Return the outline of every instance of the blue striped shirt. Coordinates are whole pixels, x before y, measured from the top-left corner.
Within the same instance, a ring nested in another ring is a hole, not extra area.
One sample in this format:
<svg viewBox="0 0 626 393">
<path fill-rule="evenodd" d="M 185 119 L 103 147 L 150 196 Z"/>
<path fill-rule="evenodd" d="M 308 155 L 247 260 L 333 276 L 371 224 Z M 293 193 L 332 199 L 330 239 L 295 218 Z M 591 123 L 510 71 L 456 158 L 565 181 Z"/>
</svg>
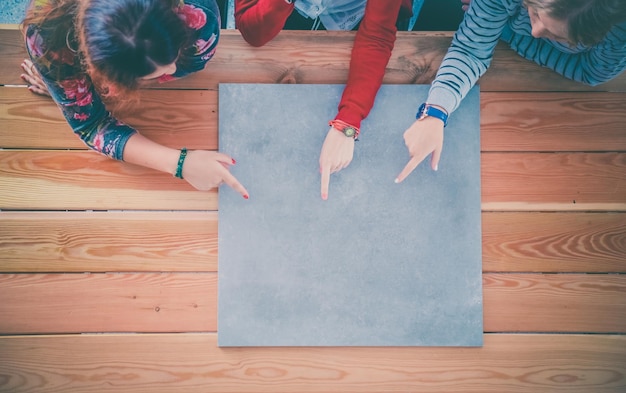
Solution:
<svg viewBox="0 0 626 393">
<path fill-rule="evenodd" d="M 457 108 L 463 98 L 480 77 L 485 73 L 491 62 L 492 56 L 499 39 L 506 41 L 518 54 L 543 66 L 549 68 L 570 79 L 591 85 L 596 85 L 607 81 L 619 75 L 626 67 L 626 23 L 615 25 L 601 42 L 590 47 L 581 45 L 574 47 L 548 39 L 532 37 L 530 19 L 528 13 L 521 0 L 473 0 L 459 28 L 431 86 L 427 102 L 441 106 L 451 113 Z"/>
</svg>

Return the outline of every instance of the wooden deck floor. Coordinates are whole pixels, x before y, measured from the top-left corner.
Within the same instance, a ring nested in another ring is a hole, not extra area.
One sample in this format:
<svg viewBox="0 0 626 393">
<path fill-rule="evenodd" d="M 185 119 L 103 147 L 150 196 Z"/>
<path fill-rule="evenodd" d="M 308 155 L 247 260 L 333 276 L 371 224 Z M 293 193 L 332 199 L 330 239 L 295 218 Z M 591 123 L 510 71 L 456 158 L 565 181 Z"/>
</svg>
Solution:
<svg viewBox="0 0 626 393">
<path fill-rule="evenodd" d="M 26 54 L 18 32 L 13 29 L 0 30 L 0 392 L 273 392 L 618 393 L 626 390 L 626 75 L 596 88 L 581 86 L 526 61 L 500 45 L 491 68 L 481 80 L 481 154 L 485 347 L 481 348 L 245 348 L 223 349 L 217 347 L 217 191 L 198 192 L 172 176 L 116 162 L 87 150 L 67 126 L 52 101 L 28 93 L 19 77 L 19 64 Z M 151 138 L 173 147 L 217 148 L 217 91 L 219 82 L 280 83 L 345 83 L 353 34 L 349 32 L 284 32 L 265 48 L 249 48 L 235 31 L 224 31 L 217 54 L 203 73 L 144 92 L 140 108 L 119 116 Z M 385 76 L 385 83 L 430 83 L 450 42 L 451 34 L 402 32 Z"/>
</svg>

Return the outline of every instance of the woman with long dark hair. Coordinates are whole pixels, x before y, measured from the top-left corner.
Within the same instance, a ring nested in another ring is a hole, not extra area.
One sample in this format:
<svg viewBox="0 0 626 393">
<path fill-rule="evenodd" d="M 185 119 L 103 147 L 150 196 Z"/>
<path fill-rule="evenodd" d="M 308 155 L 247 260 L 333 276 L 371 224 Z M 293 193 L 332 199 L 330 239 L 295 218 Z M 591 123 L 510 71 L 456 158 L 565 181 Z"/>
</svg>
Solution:
<svg viewBox="0 0 626 393">
<path fill-rule="evenodd" d="M 230 156 L 218 152 L 199 150 L 175 149 L 153 142 L 114 117 L 104 104 L 130 100 L 145 81 L 154 80 L 163 82 L 201 70 L 214 54 L 220 34 L 220 15 L 215 0 L 34 0 L 30 5 L 22 27 L 30 59 L 23 62 L 24 73 L 22 77 L 30 86 L 31 91 L 41 94 L 49 94 L 58 105 L 74 132 L 91 148 L 112 158 L 170 173 L 179 178 L 184 179 L 197 189 L 208 190 L 224 182 L 248 199 L 248 192 L 227 169 L 235 162 Z"/>
</svg>

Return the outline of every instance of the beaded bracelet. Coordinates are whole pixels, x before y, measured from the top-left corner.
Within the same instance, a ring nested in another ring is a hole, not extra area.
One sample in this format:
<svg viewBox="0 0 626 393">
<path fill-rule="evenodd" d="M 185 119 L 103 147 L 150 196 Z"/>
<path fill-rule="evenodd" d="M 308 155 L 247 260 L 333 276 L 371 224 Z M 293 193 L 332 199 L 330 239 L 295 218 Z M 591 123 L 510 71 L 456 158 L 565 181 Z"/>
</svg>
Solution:
<svg viewBox="0 0 626 393">
<path fill-rule="evenodd" d="M 182 171 L 184 162 L 187 154 L 187 149 L 183 147 L 181 150 L 177 165 L 176 171 L 174 175 L 174 176 L 178 178 L 183 179 Z"/>
<path fill-rule="evenodd" d="M 330 120 L 328 124 L 332 127 L 345 134 L 344 129 L 349 128 L 350 128 L 354 129 L 354 133 L 353 138 L 357 141 L 358 141 L 358 137 L 360 133 L 360 129 L 351 125 L 348 123 L 344 121 L 337 119 L 333 120 Z"/>
</svg>

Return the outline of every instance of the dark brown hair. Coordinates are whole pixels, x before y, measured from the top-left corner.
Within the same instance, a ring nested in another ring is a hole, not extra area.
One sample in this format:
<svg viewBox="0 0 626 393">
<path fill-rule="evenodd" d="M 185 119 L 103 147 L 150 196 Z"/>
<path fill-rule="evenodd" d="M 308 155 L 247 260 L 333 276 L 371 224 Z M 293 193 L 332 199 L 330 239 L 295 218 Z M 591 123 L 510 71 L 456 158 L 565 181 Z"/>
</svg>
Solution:
<svg viewBox="0 0 626 393">
<path fill-rule="evenodd" d="M 140 77 L 151 74 L 157 67 L 173 63 L 189 39 L 189 30 L 174 10 L 181 3 L 177 0 L 36 0 L 31 2 L 23 23 L 23 31 L 30 25 L 34 25 L 45 32 L 46 50 L 51 51 L 59 50 L 73 42 L 77 43 L 76 49 L 86 71 L 103 96 L 117 96 L 138 89 Z"/>
<path fill-rule="evenodd" d="M 526 7 L 530 6 L 536 9 L 543 10 L 552 18 L 566 22 L 568 29 L 569 40 L 573 43 L 579 43 L 590 46 L 602 41 L 606 35 L 614 25 L 626 21 L 626 0 L 524 0 L 523 2 Z"/>
</svg>

